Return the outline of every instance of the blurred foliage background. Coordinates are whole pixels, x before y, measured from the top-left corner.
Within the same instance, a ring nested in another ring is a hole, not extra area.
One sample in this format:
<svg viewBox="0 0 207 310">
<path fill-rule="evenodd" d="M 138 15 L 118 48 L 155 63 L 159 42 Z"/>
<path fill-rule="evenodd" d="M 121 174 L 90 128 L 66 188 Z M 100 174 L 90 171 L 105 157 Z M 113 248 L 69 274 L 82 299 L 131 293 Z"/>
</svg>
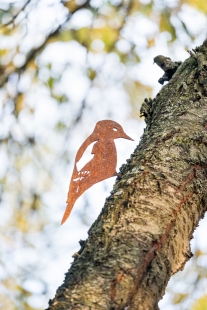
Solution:
<svg viewBox="0 0 207 310">
<path fill-rule="evenodd" d="M 152 97 L 160 88 L 157 81 L 162 74 L 161 70 L 153 65 L 153 58 L 159 54 L 171 57 L 175 60 L 183 60 L 188 57 L 187 50 L 201 44 L 207 35 L 207 3 L 203 0 L 93 0 L 89 1 L 79 0 L 18 0 L 11 2 L 7 0 L 0 0 L 0 179 L 0 309 L 34 310 L 47 308 L 48 299 L 53 297 L 72 261 L 71 255 L 79 249 L 78 240 L 86 238 L 88 229 L 102 208 L 106 196 L 112 188 L 114 179 L 108 180 L 90 190 L 81 197 L 67 224 L 60 228 L 60 222 L 65 206 L 65 202 L 74 156 L 79 146 L 92 131 L 97 121 L 103 119 L 112 119 L 121 123 L 127 133 L 135 139 L 137 144 L 145 126 L 139 115 L 140 105 L 145 97 Z M 178 309 L 207 310 L 207 219 L 203 219 L 191 245 L 195 256 L 187 264 L 183 272 L 176 274 L 169 283 L 164 299 L 160 303 L 160 309 Z M 123 163 L 136 146 L 125 142 L 117 142 L 119 153 L 119 164 Z"/>
</svg>

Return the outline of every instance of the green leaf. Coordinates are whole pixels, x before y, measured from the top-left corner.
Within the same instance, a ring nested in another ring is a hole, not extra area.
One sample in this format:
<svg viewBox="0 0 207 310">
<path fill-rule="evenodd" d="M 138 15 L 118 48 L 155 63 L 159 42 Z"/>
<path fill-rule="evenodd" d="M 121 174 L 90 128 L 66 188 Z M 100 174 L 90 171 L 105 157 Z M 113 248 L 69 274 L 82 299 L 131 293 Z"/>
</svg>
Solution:
<svg viewBox="0 0 207 310">
<path fill-rule="evenodd" d="M 160 15 L 160 31 L 162 32 L 166 31 L 170 33 L 172 37 L 170 41 L 171 42 L 173 42 L 177 37 L 175 28 L 172 24 L 170 20 L 171 15 L 170 15 L 168 11 L 164 10 L 166 11 L 163 11 Z"/>
<path fill-rule="evenodd" d="M 67 128 L 65 124 L 61 122 L 58 122 L 56 125 L 56 129 L 57 131 L 61 131 Z"/>
<path fill-rule="evenodd" d="M 52 90 L 54 85 L 55 79 L 52 77 L 50 77 L 47 81 L 48 87 L 49 85 L 50 90 Z"/>
<path fill-rule="evenodd" d="M 94 70 L 90 68 L 88 68 L 87 73 L 87 74 L 91 81 L 92 79 L 92 82 L 95 78 L 97 74 L 98 73 Z"/>
<path fill-rule="evenodd" d="M 53 93 L 51 94 L 52 98 L 56 99 L 58 102 L 58 103 L 62 104 L 60 103 L 68 102 L 68 97 L 64 95 L 57 95 Z"/>
</svg>

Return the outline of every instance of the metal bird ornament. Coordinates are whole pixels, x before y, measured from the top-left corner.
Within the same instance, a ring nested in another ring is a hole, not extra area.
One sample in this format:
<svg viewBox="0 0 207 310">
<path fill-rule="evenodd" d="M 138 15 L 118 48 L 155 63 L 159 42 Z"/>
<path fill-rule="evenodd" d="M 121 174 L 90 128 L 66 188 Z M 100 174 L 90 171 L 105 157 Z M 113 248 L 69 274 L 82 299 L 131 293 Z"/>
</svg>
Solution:
<svg viewBox="0 0 207 310">
<path fill-rule="evenodd" d="M 111 177 L 118 175 L 116 171 L 117 159 L 117 154 L 114 139 L 122 138 L 135 141 L 126 134 L 121 126 L 117 122 L 109 120 L 103 120 L 98 122 L 97 123 L 93 132 L 85 141 L 81 146 L 76 154 L 73 172 L 69 188 L 68 197 L 66 202 L 67 204 L 65 212 L 62 219 L 61 224 L 65 222 L 69 216 L 76 201 L 86 190 L 96 183 Z M 81 158 L 86 149 L 89 145 L 97 140 L 93 147 L 91 154 L 95 155 L 79 172 L 77 169 L 77 163 Z"/>
</svg>

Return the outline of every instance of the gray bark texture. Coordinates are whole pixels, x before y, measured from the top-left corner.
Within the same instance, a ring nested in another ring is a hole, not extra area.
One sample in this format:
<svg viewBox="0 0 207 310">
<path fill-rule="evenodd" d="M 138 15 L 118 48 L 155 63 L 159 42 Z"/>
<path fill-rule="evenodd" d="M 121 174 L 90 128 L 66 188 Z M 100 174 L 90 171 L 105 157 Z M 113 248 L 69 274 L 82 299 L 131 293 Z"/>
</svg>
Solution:
<svg viewBox="0 0 207 310">
<path fill-rule="evenodd" d="M 207 39 L 201 47 L 196 47 L 185 62 L 179 63 L 176 70 L 172 75 L 166 75 L 170 81 L 162 89 L 153 100 L 145 100 L 141 108 L 141 114 L 145 116 L 147 126 L 139 144 L 127 162 L 120 170 L 120 176 L 116 181 L 111 196 L 107 198 L 101 213 L 90 229 L 88 239 L 81 243 L 81 248 L 66 276 L 63 284 L 58 288 L 54 299 L 49 301 L 48 310 L 108 310 L 153 310 L 158 309 L 158 302 L 162 297 L 171 275 L 182 269 L 192 255 L 190 248 L 190 240 L 194 231 L 207 208 Z M 158 56 L 154 61 L 163 68 L 162 62 L 167 59 L 169 72 L 169 58 Z"/>
</svg>

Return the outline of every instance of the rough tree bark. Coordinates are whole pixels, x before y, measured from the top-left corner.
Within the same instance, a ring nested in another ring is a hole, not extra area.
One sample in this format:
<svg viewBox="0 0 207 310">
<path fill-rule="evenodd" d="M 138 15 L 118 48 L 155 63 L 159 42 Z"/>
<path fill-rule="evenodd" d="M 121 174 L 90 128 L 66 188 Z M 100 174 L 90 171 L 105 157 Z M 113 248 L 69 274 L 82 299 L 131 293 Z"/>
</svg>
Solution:
<svg viewBox="0 0 207 310">
<path fill-rule="evenodd" d="M 81 244 L 81 248 L 71 267 L 67 273 L 63 284 L 58 288 L 55 298 L 49 301 L 49 310 L 77 309 L 86 310 L 105 309 L 116 310 L 126 309 L 151 310 L 158 309 L 158 303 L 164 294 L 165 288 L 171 275 L 182 269 L 192 255 L 189 242 L 196 227 L 206 211 L 207 201 L 207 39 L 202 46 L 196 48 L 185 62 L 179 65 L 175 73 L 166 75 L 170 81 L 162 89 L 153 100 L 145 100 L 140 111 L 145 117 L 147 125 L 139 145 L 125 165 L 120 168 L 121 177 L 116 182 L 110 196 L 106 201 L 101 213 L 90 229 L 88 239 Z M 155 60 L 161 67 L 159 56 Z"/>
</svg>

